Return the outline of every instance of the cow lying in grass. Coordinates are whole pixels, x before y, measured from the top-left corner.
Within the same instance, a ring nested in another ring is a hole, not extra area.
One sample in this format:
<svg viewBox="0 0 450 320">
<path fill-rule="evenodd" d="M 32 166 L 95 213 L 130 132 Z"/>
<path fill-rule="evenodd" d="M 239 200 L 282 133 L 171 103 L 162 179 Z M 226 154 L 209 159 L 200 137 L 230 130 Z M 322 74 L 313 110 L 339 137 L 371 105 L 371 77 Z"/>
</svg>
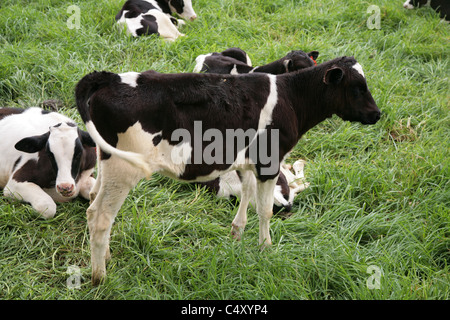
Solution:
<svg viewBox="0 0 450 320">
<path fill-rule="evenodd" d="M 231 48 L 219 53 L 216 52 L 202 55 L 199 55 L 196 59 L 196 65 L 194 68 L 193 72 L 220 73 L 221 74 L 238 74 L 258 72 L 262 73 L 279 74 L 291 72 L 316 65 L 316 61 L 319 54 L 319 51 L 313 51 L 306 53 L 300 50 L 295 50 L 290 52 L 284 57 L 265 65 L 256 67 L 252 67 L 247 54 L 238 48 Z M 240 50 L 244 53 L 246 58 L 244 62 L 238 55 L 239 51 Z"/>
<path fill-rule="evenodd" d="M 304 170 L 305 160 L 296 160 L 292 166 L 283 163 L 280 167 L 280 172 L 274 191 L 274 196 L 273 213 L 279 213 L 283 217 L 288 217 L 292 214 L 289 212 L 292 208 L 296 195 L 307 188 L 310 184 L 305 181 Z M 197 182 L 197 184 L 204 186 L 221 198 L 231 199 L 240 198 L 242 190 L 242 181 L 238 171 L 233 170 L 222 175 L 214 180 L 205 182 Z M 256 190 L 255 188 L 249 203 L 254 207 L 256 206 Z M 256 185 L 256 177 L 252 176 L 250 184 Z M 235 237 L 238 238 L 240 235 L 236 233 Z M 291 170 L 291 167 L 294 171 L 294 174 Z M 282 213 L 279 211 L 285 211 Z"/>
<path fill-rule="evenodd" d="M 450 1 L 448 0 L 406 0 L 408 1 L 404 2 L 403 7 L 407 9 L 413 9 L 416 7 L 429 6 L 434 10 L 440 14 L 440 18 L 443 19 L 447 20 L 447 23 L 450 19 Z"/>
<path fill-rule="evenodd" d="M 157 34 L 167 40 L 172 41 L 183 35 L 178 30 L 177 25 L 185 22 L 175 18 L 171 15 L 175 13 L 186 19 L 193 20 L 197 17 L 193 9 L 191 0 L 127 0 L 120 11 L 116 16 L 117 24 L 126 26 L 127 32 L 136 37 L 144 35 Z"/>
<path fill-rule="evenodd" d="M 89 200 L 89 193 L 96 180 L 92 176 L 96 162 L 95 144 L 87 133 L 79 129 L 74 121 L 58 113 L 45 111 L 39 108 L 20 109 L 12 108 L 0 108 L 0 168 L 0 185 L 5 196 L 21 200 L 28 203 L 45 218 L 52 218 L 56 212 L 56 202 L 63 202 L 68 201 L 80 195 Z"/>
<path fill-rule="evenodd" d="M 186 73 L 178 74 L 163 74 L 153 71 L 118 74 L 107 72 L 93 72 L 82 78 L 77 85 L 75 94 L 78 109 L 88 131 L 100 150 L 99 173 L 91 195 L 93 200 L 87 212 L 91 248 L 92 282 L 97 285 L 106 275 L 105 260 L 110 259 L 109 242 L 110 230 L 116 216 L 129 192 L 139 180 L 156 172 L 172 178 L 190 182 L 201 181 L 210 181 L 231 170 L 238 170 L 242 178 L 242 194 L 238 211 L 232 223 L 232 233 L 241 234 L 247 222 L 247 207 L 256 188 L 256 210 L 259 217 L 259 244 L 265 246 L 272 244 L 269 228 L 274 199 L 273 195 L 281 163 L 305 132 L 334 114 L 347 121 L 357 121 L 363 124 L 374 124 L 380 119 L 380 112 L 369 90 L 360 64 L 353 57 L 342 57 L 321 64 L 315 67 L 280 75 L 258 73 L 235 75 Z M 256 185 L 251 184 L 252 175 L 256 176 Z"/>
</svg>

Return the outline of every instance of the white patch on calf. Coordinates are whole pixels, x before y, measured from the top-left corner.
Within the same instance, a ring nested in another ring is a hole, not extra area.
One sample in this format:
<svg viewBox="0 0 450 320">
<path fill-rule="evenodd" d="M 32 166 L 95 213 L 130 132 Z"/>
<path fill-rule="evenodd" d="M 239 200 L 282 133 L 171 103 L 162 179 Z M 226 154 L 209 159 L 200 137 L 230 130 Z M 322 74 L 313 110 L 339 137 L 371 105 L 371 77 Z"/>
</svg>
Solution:
<svg viewBox="0 0 450 320">
<path fill-rule="evenodd" d="M 195 60 L 196 62 L 195 68 L 194 66 L 193 72 L 197 72 L 196 73 L 200 72 L 203 67 L 205 59 L 213 54 L 210 53 L 208 54 L 199 55 Z"/>
<path fill-rule="evenodd" d="M 169 177 L 176 178 L 184 173 L 187 161 L 191 157 L 192 147 L 188 142 L 171 145 L 168 141 L 163 139 L 155 146 L 152 140 L 162 132 L 159 132 L 152 134 L 143 130 L 140 122 L 139 121 L 130 127 L 123 133 L 118 133 L 118 142 L 116 148 L 125 151 L 130 151 L 142 154 L 146 162 L 151 169 L 152 172 L 156 172 L 160 171 Z M 179 158 L 174 159 L 174 155 L 179 156 Z"/>
<path fill-rule="evenodd" d="M 235 63 L 231 71 L 230 70 L 230 74 L 235 75 L 239 74 L 236 67 L 237 67 Z"/>
<path fill-rule="evenodd" d="M 365 77 L 362 67 L 359 63 L 357 63 L 351 68 L 353 68 L 361 75 L 365 78 Z"/>
<path fill-rule="evenodd" d="M 249 56 L 248 55 L 247 53 L 246 55 L 246 61 L 247 65 L 252 66 L 252 62 Z"/>
<path fill-rule="evenodd" d="M 271 124 L 272 120 L 272 114 L 275 107 L 278 101 L 278 95 L 276 81 L 276 76 L 274 75 L 269 74 L 266 76 L 268 76 L 270 84 L 269 94 L 265 105 L 261 111 L 258 124 L 258 130 L 261 130 L 266 128 L 266 126 Z"/>
<path fill-rule="evenodd" d="M 407 0 L 403 5 L 404 8 L 409 9 L 414 9 L 414 7 L 410 2 L 410 0 Z"/>
<path fill-rule="evenodd" d="M 137 85 L 137 78 L 139 77 L 140 73 L 134 72 L 129 72 L 125 73 L 119 74 L 122 83 L 125 83 L 135 88 Z"/>
<path fill-rule="evenodd" d="M 151 15 L 155 17 L 156 18 L 156 22 L 158 26 L 158 31 L 159 35 L 169 41 L 173 41 L 175 40 L 180 36 L 184 36 L 184 34 L 180 33 L 177 28 L 172 22 L 169 16 L 165 14 L 161 11 L 155 9 L 151 9 L 145 14 L 147 15 Z"/>
<path fill-rule="evenodd" d="M 139 36 L 136 34 L 136 30 L 142 28 L 141 19 L 142 21 L 142 14 L 141 14 L 134 18 L 125 18 L 125 15 L 129 12 L 128 10 L 124 10 L 122 15 L 120 19 L 117 22 L 120 26 L 125 27 L 128 34 L 130 34 L 135 37 Z"/>
</svg>

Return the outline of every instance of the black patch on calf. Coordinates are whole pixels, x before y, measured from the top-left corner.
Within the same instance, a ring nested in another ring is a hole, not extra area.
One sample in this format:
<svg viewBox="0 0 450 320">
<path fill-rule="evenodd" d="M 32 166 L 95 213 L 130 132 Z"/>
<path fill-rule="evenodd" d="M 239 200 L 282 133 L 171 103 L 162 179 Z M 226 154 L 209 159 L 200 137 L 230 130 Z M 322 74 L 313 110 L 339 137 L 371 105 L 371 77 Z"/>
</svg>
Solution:
<svg viewBox="0 0 450 320">
<path fill-rule="evenodd" d="M 161 142 L 162 138 L 162 136 L 160 135 L 158 135 L 154 137 L 152 141 L 154 145 L 155 146 L 156 146 Z"/>
<path fill-rule="evenodd" d="M 184 1 L 182 0 L 169 0 L 170 4 L 176 11 L 176 13 L 181 14 L 183 13 L 184 9 Z"/>
<path fill-rule="evenodd" d="M 76 180 L 76 179 L 80 172 L 81 166 L 81 160 L 83 153 L 83 147 L 80 140 L 78 138 L 75 140 L 74 153 L 72 160 L 71 169 L 71 174 L 73 179 Z"/>
<path fill-rule="evenodd" d="M 158 25 L 156 21 L 156 18 L 152 15 L 143 15 L 141 20 L 140 22 L 142 26 L 143 27 L 136 30 L 136 34 L 139 36 L 144 35 L 157 34 L 158 36 L 160 35 L 158 31 Z"/>
<path fill-rule="evenodd" d="M 239 48 L 234 47 L 225 50 L 220 53 L 221 55 L 233 58 L 246 64 L 247 64 L 247 55 L 245 51 Z"/>
<path fill-rule="evenodd" d="M 30 160 L 27 162 L 19 169 L 15 172 L 12 178 L 18 182 L 29 182 L 34 183 L 42 188 L 53 188 L 55 185 L 56 177 L 56 173 L 54 169 L 50 159 L 47 155 L 45 150 L 39 151 L 37 160 L 35 159 Z"/>
<path fill-rule="evenodd" d="M 142 14 L 147 12 L 152 9 L 160 10 L 152 4 L 146 1 L 140 0 L 129 0 L 125 2 L 122 8 L 116 16 L 115 19 L 118 20 L 122 17 L 124 11 L 129 11 L 125 14 L 125 18 L 135 18 Z M 171 14 L 170 8 L 166 0 L 156 0 L 156 1 L 162 12 L 167 14 Z"/>
</svg>

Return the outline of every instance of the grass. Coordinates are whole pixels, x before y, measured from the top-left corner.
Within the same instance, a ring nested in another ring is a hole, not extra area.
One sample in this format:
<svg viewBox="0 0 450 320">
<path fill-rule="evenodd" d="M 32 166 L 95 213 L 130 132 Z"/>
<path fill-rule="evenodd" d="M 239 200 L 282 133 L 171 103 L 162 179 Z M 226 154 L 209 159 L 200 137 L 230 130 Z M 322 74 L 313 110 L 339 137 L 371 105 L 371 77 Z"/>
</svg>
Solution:
<svg viewBox="0 0 450 320">
<path fill-rule="evenodd" d="M 162 72 L 190 72 L 197 55 L 237 46 L 247 51 L 256 66 L 278 59 L 292 49 L 320 50 L 319 62 L 345 55 L 354 55 L 363 66 L 371 92 L 383 113 L 382 119 L 374 126 L 346 123 L 335 116 L 309 131 L 292 151 L 288 163 L 300 158 L 308 160 L 305 172 L 311 186 L 297 197 L 291 218 L 284 220 L 274 217 L 271 224 L 273 247 L 262 252 L 258 249 L 258 222 L 254 209 L 250 209 L 248 226 L 241 243 L 230 239 L 230 223 L 237 209 L 234 203 L 218 199 L 199 188 L 156 175 L 133 189 L 118 215 L 111 234 L 112 261 L 107 265 L 107 282 L 99 287 L 91 287 L 89 241 L 85 215 L 88 203 L 82 200 L 59 205 L 56 217 L 45 222 L 27 205 L 0 197 L 0 299 L 418 299 L 449 299 L 450 226 L 449 149 L 450 122 L 449 113 L 449 56 L 450 26 L 442 22 L 432 9 L 404 10 L 401 1 L 361 1 L 243 0 L 193 1 L 198 19 L 185 25 L 182 32 L 188 35 L 171 44 L 155 37 L 132 38 L 115 28 L 114 18 L 123 0 L 72 1 L 81 11 L 80 29 L 68 29 L 67 1 L 57 0 L 18 1 L 2 0 L 0 7 L 0 105 L 24 108 L 39 105 L 46 99 L 60 99 L 64 105 L 62 112 L 81 122 L 74 105 L 74 86 L 81 77 L 94 70 L 120 72 L 153 69 Z M 367 29 L 367 7 L 372 4 L 380 6 L 381 29 Z M 70 289 L 67 285 L 69 265 L 81 269 L 81 288 Z M 372 275 L 366 271 L 373 265 L 381 272 L 379 289 L 370 289 L 367 283 Z"/>
</svg>

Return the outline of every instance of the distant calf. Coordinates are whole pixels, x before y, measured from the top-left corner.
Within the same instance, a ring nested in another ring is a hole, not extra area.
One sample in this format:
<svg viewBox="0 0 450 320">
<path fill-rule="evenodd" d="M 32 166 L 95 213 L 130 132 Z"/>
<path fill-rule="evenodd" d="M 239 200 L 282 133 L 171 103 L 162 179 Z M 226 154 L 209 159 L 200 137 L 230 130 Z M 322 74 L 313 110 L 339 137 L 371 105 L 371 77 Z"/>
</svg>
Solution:
<svg viewBox="0 0 450 320">
<path fill-rule="evenodd" d="M 240 74 L 257 72 L 275 74 L 280 74 L 294 71 L 313 66 L 315 65 L 319 52 L 317 51 L 313 51 L 306 53 L 300 50 L 290 51 L 285 57 L 265 65 L 256 67 L 252 67 L 251 64 L 245 61 L 249 61 L 248 55 L 242 50 L 238 48 L 231 48 L 217 54 L 217 52 L 201 55 L 196 58 L 196 65 L 194 68 L 193 72 L 218 73 L 223 74 Z M 238 57 L 239 51 L 236 50 L 241 50 L 245 55 L 246 59 L 238 58 L 243 56 L 242 52 Z"/>
<path fill-rule="evenodd" d="M 56 212 L 56 202 L 63 202 L 68 201 L 80 195 L 89 200 L 89 193 L 95 181 L 92 175 L 96 162 L 95 144 L 87 133 L 79 129 L 74 121 L 58 113 L 45 111 L 39 108 L 20 109 L 10 108 L 0 108 L 0 187 L 6 197 L 15 198 L 28 203 L 45 218 L 52 218 Z"/>
<path fill-rule="evenodd" d="M 448 22 L 450 19 L 450 0 L 407 0 L 403 5 L 403 7 L 409 9 L 413 9 L 416 7 L 420 7 L 428 5 L 436 11 L 440 13 L 440 17 L 447 20 Z"/>
<path fill-rule="evenodd" d="M 174 18 L 172 14 L 176 13 L 185 19 L 193 20 L 197 17 L 193 9 L 191 0 L 127 0 L 121 10 L 116 16 L 117 23 L 126 26 L 128 32 L 136 37 L 143 35 L 155 34 L 159 35 L 167 40 L 173 41 L 183 35 L 178 30 L 177 25 L 185 22 Z"/>
<path fill-rule="evenodd" d="M 364 124 L 375 124 L 380 118 L 380 112 L 368 88 L 362 67 L 353 57 L 342 57 L 320 64 L 316 67 L 279 75 L 256 73 L 240 75 L 206 74 L 193 73 L 163 74 L 153 71 L 117 74 L 109 72 L 94 72 L 87 75 L 78 82 L 75 93 L 78 110 L 88 131 L 100 150 L 99 172 L 96 185 L 91 193 L 93 201 L 87 211 L 90 240 L 93 284 L 97 284 L 106 276 L 106 260 L 110 258 L 109 243 L 110 231 L 115 218 L 129 192 L 142 178 L 151 176 L 153 172 L 187 182 L 210 181 L 232 170 L 238 170 L 242 178 L 242 194 L 238 210 L 232 224 L 232 234 L 241 234 L 247 223 L 247 208 L 254 190 L 256 195 L 256 208 L 259 218 L 259 243 L 266 246 L 272 243 L 269 228 L 273 210 L 274 190 L 282 161 L 306 131 L 335 114 L 347 121 L 358 121 Z M 256 185 L 251 183 L 253 174 L 256 178 Z"/>
</svg>

